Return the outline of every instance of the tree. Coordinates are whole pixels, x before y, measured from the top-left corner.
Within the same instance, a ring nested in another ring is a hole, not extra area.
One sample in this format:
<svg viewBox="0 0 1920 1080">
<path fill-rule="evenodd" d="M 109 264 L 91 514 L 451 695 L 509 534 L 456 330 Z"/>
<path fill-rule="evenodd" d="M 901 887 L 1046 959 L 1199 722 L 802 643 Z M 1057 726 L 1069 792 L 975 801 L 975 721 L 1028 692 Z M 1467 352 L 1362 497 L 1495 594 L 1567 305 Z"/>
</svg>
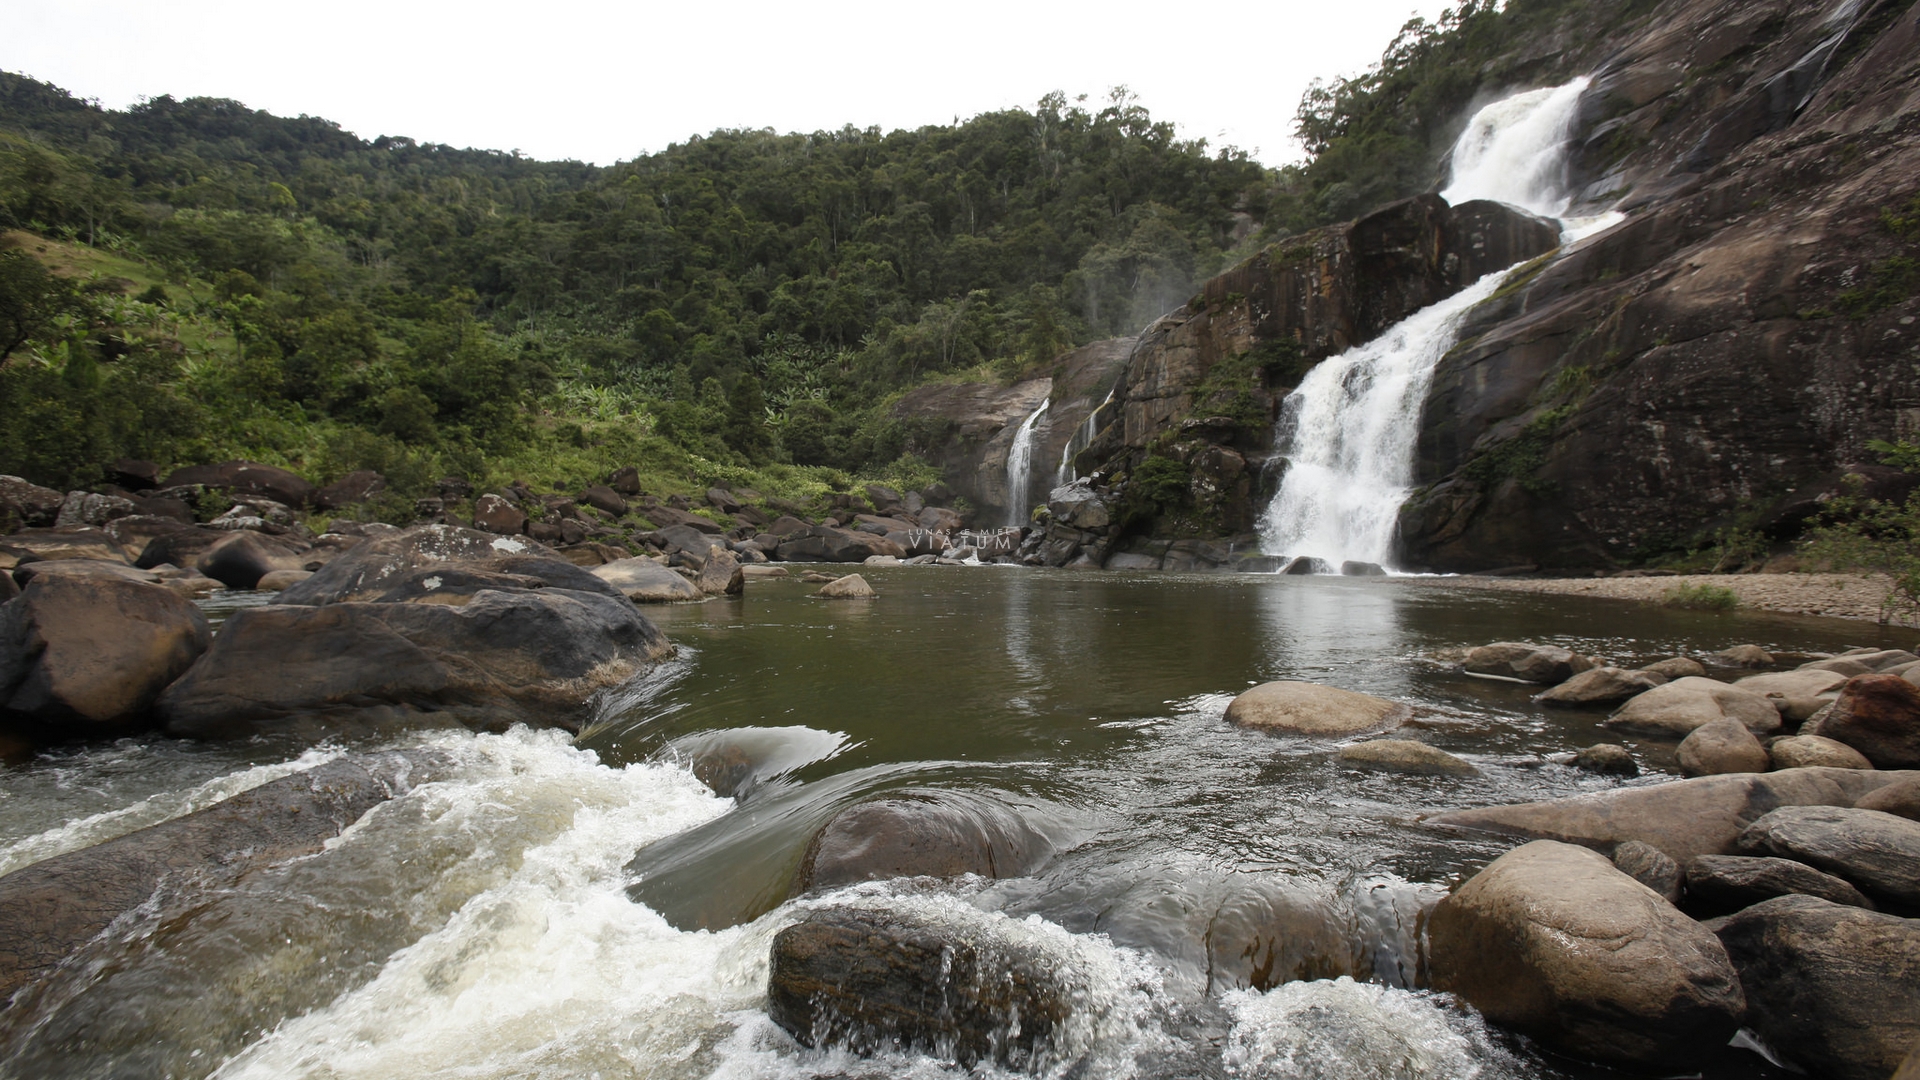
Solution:
<svg viewBox="0 0 1920 1080">
<path fill-rule="evenodd" d="M 50 273 L 35 259 L 20 250 L 0 251 L 0 363 L 30 341 L 53 333 L 61 316 L 75 314 L 86 306 L 71 282 Z"/>
<path fill-rule="evenodd" d="M 766 425 L 766 402 L 760 381 L 750 374 L 740 376 L 728 396 L 724 437 L 729 446 L 752 462 L 765 461 L 770 447 L 770 441 Z"/>
</svg>

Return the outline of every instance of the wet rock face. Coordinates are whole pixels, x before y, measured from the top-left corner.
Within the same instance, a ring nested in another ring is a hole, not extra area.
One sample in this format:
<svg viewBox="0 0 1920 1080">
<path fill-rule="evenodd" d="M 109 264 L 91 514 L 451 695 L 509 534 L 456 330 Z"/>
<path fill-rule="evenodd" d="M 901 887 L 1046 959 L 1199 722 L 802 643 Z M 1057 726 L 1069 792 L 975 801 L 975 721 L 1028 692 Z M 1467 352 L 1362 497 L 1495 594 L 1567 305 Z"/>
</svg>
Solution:
<svg viewBox="0 0 1920 1080">
<path fill-rule="evenodd" d="M 803 856 L 794 887 L 795 894 L 871 880 L 918 876 L 951 877 L 972 874 L 988 878 L 1017 877 L 1033 871 L 1051 852 L 1051 843 L 1011 808 L 979 794 L 935 789 L 901 791 L 858 803 L 839 812 L 812 837 Z"/>
<path fill-rule="evenodd" d="M 1660 896 L 1588 849 L 1538 840 L 1505 854 L 1438 905 L 1429 924 L 1434 987 L 1458 994 L 1492 1020 L 1527 1033 L 1555 1049 L 1582 1058 L 1624 1065 L 1670 1067 L 1719 1047 L 1738 1028 L 1744 1005 L 1740 981 L 1720 942 Z"/>
<path fill-rule="evenodd" d="M 816 912 L 775 936 L 771 949 L 767 1008 L 772 1020 L 806 1046 L 841 1046 L 861 1055 L 890 1050 L 917 1050 L 970 1067 L 982 1061 L 1028 1069 L 1048 1060 L 1055 1031 L 1072 1013 L 1072 974 L 1035 947 L 980 927 L 945 926 L 882 911 L 829 910 Z"/>
<path fill-rule="evenodd" d="M 1739 972 L 1748 997 L 1748 1022 L 1777 1053 L 1813 1075 L 1844 1080 L 1879 1080 L 1892 1075 L 1920 1039 L 1920 920 L 1904 919 L 1797 894 L 1766 901 L 1734 915 L 1718 933 Z"/>
<path fill-rule="evenodd" d="M 109 737 L 153 726 L 151 708 L 163 690 L 191 666 L 209 645 L 208 621 L 191 602 L 160 586 L 112 578 L 49 575 L 34 579 L 21 596 L 0 607 L 0 724 L 39 741 Z"/>
</svg>

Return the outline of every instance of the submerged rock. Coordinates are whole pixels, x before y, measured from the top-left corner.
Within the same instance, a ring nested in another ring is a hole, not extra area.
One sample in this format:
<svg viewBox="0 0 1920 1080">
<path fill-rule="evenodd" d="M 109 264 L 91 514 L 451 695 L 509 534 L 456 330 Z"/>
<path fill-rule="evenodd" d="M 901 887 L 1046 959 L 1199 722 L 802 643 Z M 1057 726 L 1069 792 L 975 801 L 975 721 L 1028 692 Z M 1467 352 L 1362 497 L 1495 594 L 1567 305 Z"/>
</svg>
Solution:
<svg viewBox="0 0 1920 1080">
<path fill-rule="evenodd" d="M 1051 842 L 1011 807 L 980 794 L 940 789 L 911 789 L 873 798 L 842 809 L 815 833 L 805 850 L 794 884 L 794 894 L 864 881 L 916 876 L 951 877 L 973 874 L 988 878 L 1017 877 L 1031 872 L 1051 854 Z"/>
<path fill-rule="evenodd" d="M 1705 667 L 1689 658 L 1675 656 L 1645 665 L 1639 670 L 1660 676 L 1669 681 L 1689 677 L 1704 677 L 1707 673 Z"/>
<path fill-rule="evenodd" d="M 1804 895 L 1789 895 L 1766 901 L 1734 914 L 1718 932 L 1747 990 L 1747 1023 L 1786 1061 L 1817 1076 L 1837 1080 L 1880 1080 L 1891 1075 L 1920 1041 L 1920 920 L 1899 918 Z"/>
<path fill-rule="evenodd" d="M 1640 770 L 1630 752 L 1622 745 L 1611 743 L 1598 743 L 1581 749 L 1575 754 L 1571 763 L 1575 768 L 1604 775 L 1637 776 Z"/>
<path fill-rule="evenodd" d="M 1458 994 L 1492 1021 L 1517 1029 L 1566 1054 L 1614 1064 L 1671 1068 L 1701 1057 L 1724 1044 L 1739 1026 L 1744 1004 L 1740 980 L 1719 941 L 1649 888 L 1618 870 L 1605 858 L 1582 847 L 1537 840 L 1505 854 L 1436 906 L 1429 924 L 1434 988 Z"/>
<path fill-rule="evenodd" d="M 1745 725 L 1735 718 L 1723 717 L 1697 727 L 1681 741 L 1676 753 L 1677 760 L 1684 774 L 1690 777 L 1735 773 L 1754 773 L 1767 771 L 1770 763 L 1769 752 Z"/>
<path fill-rule="evenodd" d="M 1788 858 L 1704 854 L 1688 861 L 1685 872 L 1687 908 L 1698 916 L 1727 915 L 1781 895 L 1807 894 L 1834 903 L 1871 909 L 1874 905 L 1849 882 Z"/>
<path fill-rule="evenodd" d="M 833 580 L 827 583 L 813 595 L 824 598 L 873 598 L 878 594 L 860 574 L 851 574 Z"/>
<path fill-rule="evenodd" d="M 1776 662 L 1773 656 L 1763 648 L 1750 644 L 1735 646 L 1712 654 L 1707 658 L 1716 666 L 1726 668 L 1743 668 L 1756 669 L 1773 667 Z"/>
<path fill-rule="evenodd" d="M 1355 767 L 1406 774 L 1463 777 L 1479 775 L 1479 770 L 1470 763 L 1446 752 L 1416 741 L 1392 739 L 1376 739 L 1343 747 L 1338 756 L 1342 763 Z"/>
<path fill-rule="evenodd" d="M 1579 673 L 1557 686 L 1536 696 L 1534 700 L 1543 704 L 1570 706 L 1584 706 L 1616 704 L 1665 683 L 1667 677 L 1644 671 L 1633 671 L 1612 667 L 1598 667 Z"/>
<path fill-rule="evenodd" d="M 1413 715 L 1410 706 L 1370 695 L 1307 682 L 1277 681 L 1260 684 L 1238 695 L 1226 708 L 1225 719 L 1237 725 L 1270 732 L 1325 737 L 1344 737 L 1397 727 Z"/>
<path fill-rule="evenodd" d="M 1501 642 L 1474 648 L 1469 654 L 1464 666 L 1467 673 L 1492 676 L 1546 685 L 1559 684 L 1593 667 L 1592 661 L 1565 648 L 1527 643 Z"/>
<path fill-rule="evenodd" d="M 150 709 L 165 688 L 182 675 L 207 648 L 211 633 L 206 619 L 194 604 L 162 586 L 106 577 L 49 575 L 36 578 L 21 595 L 0 607 L 0 723 L 36 741 L 112 737 L 154 726 Z"/>
<path fill-rule="evenodd" d="M 1766 734 L 1778 730 L 1782 723 L 1779 712 L 1766 696 L 1711 679 L 1688 677 L 1649 690 L 1631 699 L 1604 722 L 1608 727 L 1658 737 L 1681 739 L 1699 727 L 1724 717 L 1735 718 L 1756 734 Z"/>
<path fill-rule="evenodd" d="M 1072 969 L 984 919 L 966 926 L 935 923 L 892 911 L 818 910 L 774 936 L 770 956 L 767 1009 L 772 1020 L 804 1045 L 843 1047 L 863 1056 L 884 1051 L 919 1051 L 969 1067 L 984 1061 L 1016 1068 L 1034 1068 L 1051 1057 L 1055 1032 L 1073 1012 Z"/>
<path fill-rule="evenodd" d="M 1920 822 L 1876 811 L 1827 806 L 1787 806 L 1764 814 L 1743 832 L 1737 844 L 1742 852 L 1790 858 L 1847 879 L 1871 896 L 1882 897 L 1909 907 L 1920 907 Z"/>
</svg>

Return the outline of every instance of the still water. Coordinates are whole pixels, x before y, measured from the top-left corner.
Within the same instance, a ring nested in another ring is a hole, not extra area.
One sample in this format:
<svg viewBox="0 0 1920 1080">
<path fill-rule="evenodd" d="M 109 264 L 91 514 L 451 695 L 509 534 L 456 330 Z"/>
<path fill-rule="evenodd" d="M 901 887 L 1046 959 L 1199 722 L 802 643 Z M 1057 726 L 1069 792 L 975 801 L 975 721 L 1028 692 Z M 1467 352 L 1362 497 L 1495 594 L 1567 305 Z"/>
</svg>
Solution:
<svg viewBox="0 0 1920 1080">
<path fill-rule="evenodd" d="M 874 601 L 819 601 L 799 582 L 752 582 L 746 598 L 649 610 L 681 654 L 607 699 L 589 732 L 423 733 L 401 741 L 441 755 L 436 779 L 370 813 L 316 856 L 257 872 L 184 912 L 159 904 L 116 925 L 63 972 L 0 1015 L 0 1075 L 15 1077 L 951 1077 L 953 1067 L 906 1055 L 867 1060 L 801 1049 L 763 1017 L 768 941 L 810 908 L 857 902 L 1022 936 L 1077 973 L 1088 995 L 1053 1072 L 1063 1075 L 1516 1078 L 1605 1075 L 1546 1057 L 1421 986 L 1421 913 L 1451 885 L 1510 845 L 1423 828 L 1418 817 L 1440 809 L 1564 796 L 1624 783 L 1577 772 L 1554 759 L 1611 735 L 1594 712 L 1541 710 L 1522 687 L 1459 675 L 1462 650 L 1494 639 L 1552 642 L 1628 665 L 1749 642 L 1791 652 L 1912 645 L 1912 633 L 1835 620 L 1670 611 L 1602 600 L 1482 593 L 1421 580 L 1140 575 L 933 567 L 863 570 L 881 595 Z M 7 772 L 0 793 L 0 871 L 156 823 L 358 746 L 307 747 L 262 741 L 211 746 L 147 739 L 49 754 Z M 793 871 L 810 834 L 839 808 L 876 793 L 917 786 L 979 793 L 1013 807 L 1054 851 L 1031 875 L 1006 880 L 875 884 L 791 898 Z M 1406 732 L 1474 762 L 1478 778 L 1407 777 L 1342 768 L 1330 744 L 1238 731 L 1221 718 L 1234 693 L 1266 679 L 1305 679 L 1394 698 L 1417 707 Z M 741 751 L 753 776 L 738 801 L 713 795 L 686 764 L 723 742 Z M 1258 989 L 1229 941 L 1264 925 L 1269 968 L 1320 977 Z M 1729 1050 L 1710 1076 L 1773 1076 L 1756 1056 Z M 1630 742 L 1653 784 L 1671 767 L 1671 745 Z"/>
</svg>

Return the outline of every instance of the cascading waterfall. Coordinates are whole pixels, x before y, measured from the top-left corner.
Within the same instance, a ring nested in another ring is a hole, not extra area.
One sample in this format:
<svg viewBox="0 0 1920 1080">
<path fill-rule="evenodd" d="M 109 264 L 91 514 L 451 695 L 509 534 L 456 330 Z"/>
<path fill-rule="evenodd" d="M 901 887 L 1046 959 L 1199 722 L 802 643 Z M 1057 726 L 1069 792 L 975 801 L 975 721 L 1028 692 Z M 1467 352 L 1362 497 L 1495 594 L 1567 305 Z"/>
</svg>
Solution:
<svg viewBox="0 0 1920 1080">
<path fill-rule="evenodd" d="M 1026 419 L 1018 430 L 1008 453 L 1006 472 L 1007 492 L 1007 525 L 1016 527 L 1028 524 L 1028 491 L 1030 483 L 1034 440 L 1036 425 L 1048 410 L 1051 399 L 1043 399 L 1039 406 Z"/>
<path fill-rule="evenodd" d="M 1413 314 L 1377 338 L 1315 366 L 1283 404 L 1275 435 L 1287 468 L 1280 489 L 1261 519 L 1262 545 L 1269 553 L 1317 557 L 1336 565 L 1347 560 L 1385 564 L 1390 558 L 1399 509 L 1410 491 L 1420 414 L 1437 363 L 1453 345 L 1459 321 L 1468 309 L 1495 291 L 1504 274 L 1490 274 L 1458 294 Z M 1488 105 L 1475 114 L 1453 148 L 1451 184 L 1440 194 L 1451 204 L 1489 198 L 1557 219 L 1568 207 L 1566 152 L 1586 77 L 1561 86 L 1528 91 Z M 1618 220 L 1619 215 L 1563 221 L 1563 239 L 1571 240 Z"/>
<path fill-rule="evenodd" d="M 1098 433 L 1100 416 L 1112 402 L 1116 391 L 1111 390 L 1099 406 L 1092 410 L 1063 448 L 1061 460 L 1055 474 L 1054 487 L 1070 484 L 1076 478 L 1073 463 L 1074 458 L 1090 444 Z"/>
</svg>

